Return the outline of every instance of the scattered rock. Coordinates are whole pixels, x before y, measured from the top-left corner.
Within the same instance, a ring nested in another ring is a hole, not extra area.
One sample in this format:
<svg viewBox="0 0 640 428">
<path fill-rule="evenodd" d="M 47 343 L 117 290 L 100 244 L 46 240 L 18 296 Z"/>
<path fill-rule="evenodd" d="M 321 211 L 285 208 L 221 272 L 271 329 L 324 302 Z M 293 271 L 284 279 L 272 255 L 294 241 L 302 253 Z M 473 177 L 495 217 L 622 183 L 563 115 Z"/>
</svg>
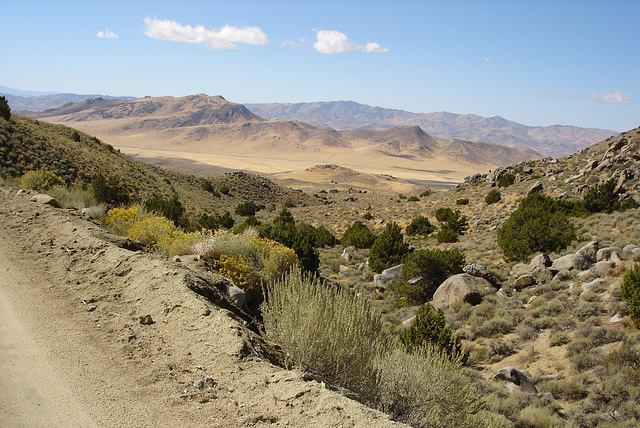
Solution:
<svg viewBox="0 0 640 428">
<path fill-rule="evenodd" d="M 620 252 L 623 250 L 619 247 L 604 247 L 606 248 L 601 248 L 597 251 L 596 256 L 596 262 L 604 261 L 606 260 L 610 260 L 611 256 L 614 252 Z"/>
<path fill-rule="evenodd" d="M 605 277 L 611 274 L 614 269 L 616 264 L 613 261 L 604 260 L 596 263 L 592 268 L 594 273 L 599 277 Z"/>
<path fill-rule="evenodd" d="M 624 318 L 624 316 L 618 313 L 612 316 L 609 321 L 611 323 L 616 323 L 621 322 Z"/>
<path fill-rule="evenodd" d="M 44 194 L 37 194 L 31 197 L 31 201 L 33 201 L 43 205 L 49 205 L 55 208 L 61 208 L 60 204 L 55 199 L 48 195 Z"/>
<path fill-rule="evenodd" d="M 380 291 L 384 291 L 390 284 L 402 277 L 402 268 L 405 264 L 401 264 L 387 269 L 382 272 L 382 273 L 374 275 L 374 288 Z"/>
<path fill-rule="evenodd" d="M 497 290 L 490 282 L 483 278 L 472 276 L 466 273 L 463 273 L 452 276 L 443 282 L 438 288 L 434 294 L 432 304 L 437 309 L 442 309 L 447 308 L 453 303 L 460 300 L 475 305 L 479 304 L 484 296 L 491 294 L 495 294 Z"/>
<path fill-rule="evenodd" d="M 356 255 L 357 251 L 355 247 L 352 246 L 344 248 L 342 255 L 341 254 L 340 259 L 342 259 L 348 262 Z"/>
<path fill-rule="evenodd" d="M 21 195 L 29 195 L 31 192 L 31 190 L 27 189 L 21 189 L 17 191 L 16 195 L 20 196 Z"/>
<path fill-rule="evenodd" d="M 211 377 L 206 377 L 204 378 L 199 380 L 194 383 L 194 387 L 199 390 L 208 389 L 214 388 L 216 385 L 216 381 Z"/>
<path fill-rule="evenodd" d="M 358 271 L 362 272 L 363 271 L 366 269 L 369 269 L 369 263 L 367 258 L 365 261 L 358 266 Z"/>
<path fill-rule="evenodd" d="M 349 269 L 349 267 L 345 265 L 342 265 L 342 263 L 339 267 L 339 272 L 342 273 L 347 272 Z"/>
<path fill-rule="evenodd" d="M 227 292 L 229 297 L 236 307 L 242 308 L 246 299 L 246 292 L 236 285 L 232 283 L 228 288 Z"/>
<path fill-rule="evenodd" d="M 538 181 L 527 191 L 526 195 L 528 196 L 535 193 L 539 193 L 543 191 L 543 184 L 539 181 Z"/>
<path fill-rule="evenodd" d="M 493 376 L 492 380 L 502 380 L 513 384 L 519 387 L 519 390 L 523 392 L 534 393 L 538 392 L 532 380 L 531 375 L 527 371 L 523 370 L 518 370 L 511 366 L 507 366 L 500 370 L 500 372 Z"/>
<path fill-rule="evenodd" d="M 155 322 L 150 314 L 146 314 L 148 315 L 140 316 L 139 319 L 140 324 L 145 325 L 150 325 L 155 323 Z"/>
<path fill-rule="evenodd" d="M 537 282 L 535 278 L 531 275 L 523 275 L 519 277 L 514 281 L 514 288 L 519 291 L 523 289 L 537 284 Z"/>
<path fill-rule="evenodd" d="M 480 264 L 472 263 L 463 268 L 463 271 L 471 276 L 483 278 L 490 282 L 491 284 L 495 285 L 495 281 L 494 277 L 492 273 L 486 266 Z"/>
<path fill-rule="evenodd" d="M 559 271 L 558 271 L 556 275 L 553 278 L 553 280 L 558 281 L 567 281 L 571 279 L 572 275 L 570 271 L 564 269 Z"/>
</svg>

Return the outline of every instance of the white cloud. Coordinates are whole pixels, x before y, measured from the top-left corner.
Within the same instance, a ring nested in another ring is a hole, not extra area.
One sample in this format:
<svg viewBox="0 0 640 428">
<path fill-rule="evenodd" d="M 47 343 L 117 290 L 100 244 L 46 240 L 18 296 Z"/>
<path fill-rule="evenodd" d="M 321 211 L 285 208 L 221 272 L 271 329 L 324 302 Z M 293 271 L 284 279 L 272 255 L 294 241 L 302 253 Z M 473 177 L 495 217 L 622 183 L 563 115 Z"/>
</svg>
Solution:
<svg viewBox="0 0 640 428">
<path fill-rule="evenodd" d="M 303 38 L 299 38 L 297 42 L 292 40 L 287 40 L 282 42 L 280 46 L 285 46 L 298 48 L 299 47 L 305 47 L 306 45 L 306 38 L 302 37 Z"/>
<path fill-rule="evenodd" d="M 565 100 L 576 100 L 581 99 L 581 96 L 574 96 L 566 94 L 552 94 L 545 92 L 539 92 L 532 94 L 536 97 L 543 98 L 551 98 Z"/>
<path fill-rule="evenodd" d="M 107 28 L 106 30 L 100 31 L 96 34 L 98 36 L 97 37 L 105 39 L 118 39 L 119 37 L 118 35 L 112 32 Z"/>
<path fill-rule="evenodd" d="M 325 54 L 336 54 L 354 51 L 361 51 L 371 53 L 383 53 L 388 52 L 388 48 L 381 48 L 379 44 L 372 42 L 370 42 L 365 45 L 358 45 L 350 42 L 345 34 L 334 30 L 319 30 L 317 33 L 317 40 L 313 46 L 316 51 Z"/>
<path fill-rule="evenodd" d="M 632 101 L 632 97 L 628 95 L 624 94 L 617 90 L 612 92 L 600 92 L 599 94 L 591 93 L 587 93 L 587 98 L 593 101 L 606 103 L 609 104 L 628 104 Z"/>
<path fill-rule="evenodd" d="M 268 36 L 258 27 L 251 27 L 239 28 L 226 25 L 219 30 L 206 29 L 203 25 L 197 25 L 193 27 L 189 25 L 183 25 L 171 20 L 162 20 L 145 18 L 145 34 L 151 38 L 197 44 L 203 44 L 214 50 L 232 50 L 237 49 L 236 43 L 241 43 L 257 45 L 264 45 L 268 44 Z"/>
<path fill-rule="evenodd" d="M 484 56 L 486 57 L 483 57 L 483 61 L 486 62 L 490 62 L 491 60 L 492 59 L 488 56 Z"/>
</svg>

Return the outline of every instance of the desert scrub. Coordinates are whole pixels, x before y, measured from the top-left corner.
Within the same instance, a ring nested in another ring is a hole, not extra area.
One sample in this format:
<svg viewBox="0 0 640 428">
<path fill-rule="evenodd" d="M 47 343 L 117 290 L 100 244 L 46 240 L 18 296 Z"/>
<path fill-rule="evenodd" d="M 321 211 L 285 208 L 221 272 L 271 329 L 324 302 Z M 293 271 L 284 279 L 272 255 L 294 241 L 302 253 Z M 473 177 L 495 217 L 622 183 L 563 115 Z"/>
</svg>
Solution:
<svg viewBox="0 0 640 428">
<path fill-rule="evenodd" d="M 636 328 L 640 328 L 640 264 L 636 264 L 633 268 L 625 274 L 621 290 L 622 296 L 627 303 L 630 316 L 633 321 Z"/>
<path fill-rule="evenodd" d="M 298 259 L 294 251 L 275 241 L 256 236 L 242 235 L 235 235 L 227 231 L 219 230 L 213 235 L 193 245 L 193 251 L 212 263 L 214 270 L 230 279 L 247 293 L 247 298 L 261 300 L 262 284 L 279 279 L 297 263 Z"/>
<path fill-rule="evenodd" d="M 280 344 L 289 355 L 291 364 L 332 384 L 347 389 L 363 401 L 392 415 L 395 419 L 417 426 L 484 426 L 499 416 L 483 411 L 480 396 L 473 384 L 464 374 L 459 360 L 451 361 L 449 356 L 431 347 L 416 349 L 413 355 L 407 354 L 383 328 L 380 314 L 371 306 L 371 301 L 347 290 L 324 285 L 316 278 L 304 274 L 296 267 L 282 279 L 267 286 L 266 299 L 263 310 L 265 335 L 268 339 Z"/>
<path fill-rule="evenodd" d="M 44 170 L 36 170 L 34 171 L 29 171 L 22 176 L 19 184 L 21 188 L 42 191 L 48 191 L 51 187 L 64 184 L 64 181 L 52 172 Z"/>
<path fill-rule="evenodd" d="M 82 189 L 78 186 L 66 186 L 56 185 L 49 189 L 48 194 L 59 202 L 63 208 L 78 208 L 76 209 L 91 207 L 96 207 L 101 206 L 104 210 L 106 208 L 106 204 L 99 204 L 91 191 Z"/>
</svg>

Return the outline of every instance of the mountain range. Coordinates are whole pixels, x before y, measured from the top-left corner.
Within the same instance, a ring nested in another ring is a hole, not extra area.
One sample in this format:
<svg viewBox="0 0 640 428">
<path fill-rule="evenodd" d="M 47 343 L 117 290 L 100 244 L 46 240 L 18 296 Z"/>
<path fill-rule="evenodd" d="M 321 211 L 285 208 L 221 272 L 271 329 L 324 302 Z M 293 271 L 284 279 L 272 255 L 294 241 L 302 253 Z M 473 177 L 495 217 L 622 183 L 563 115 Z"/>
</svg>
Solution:
<svg viewBox="0 0 640 428">
<path fill-rule="evenodd" d="M 332 101 L 334 102 L 245 104 L 252 112 L 266 119 L 289 120 L 298 120 L 318 126 L 325 126 L 340 130 L 351 129 L 386 129 L 399 126 L 419 126 L 428 134 L 438 138 L 465 140 L 477 142 L 491 142 L 510 147 L 525 147 L 547 156 L 559 157 L 571 154 L 618 133 L 610 130 L 557 125 L 544 127 L 523 125 L 503 118 L 499 116 L 485 117 L 469 114 L 457 114 L 444 112 L 428 113 L 412 113 L 407 111 L 368 106 L 352 101 Z"/>
<path fill-rule="evenodd" d="M 30 112 L 30 117 L 71 126 L 91 134 L 129 154 L 147 158 L 181 158 L 216 166 L 265 174 L 274 174 L 304 170 L 319 164 L 334 164 L 367 173 L 392 175 L 417 184 L 438 182 L 446 187 L 460 182 L 466 176 L 512 163 L 541 157 L 538 153 L 526 148 L 510 148 L 491 143 L 476 143 L 459 140 L 447 140 L 431 137 L 418 126 L 403 126 L 382 130 L 337 130 L 296 121 L 265 120 L 253 113 L 243 105 L 227 101 L 223 97 L 198 94 L 179 98 L 167 97 L 147 97 L 135 100 L 89 99 L 41 112 Z"/>
</svg>

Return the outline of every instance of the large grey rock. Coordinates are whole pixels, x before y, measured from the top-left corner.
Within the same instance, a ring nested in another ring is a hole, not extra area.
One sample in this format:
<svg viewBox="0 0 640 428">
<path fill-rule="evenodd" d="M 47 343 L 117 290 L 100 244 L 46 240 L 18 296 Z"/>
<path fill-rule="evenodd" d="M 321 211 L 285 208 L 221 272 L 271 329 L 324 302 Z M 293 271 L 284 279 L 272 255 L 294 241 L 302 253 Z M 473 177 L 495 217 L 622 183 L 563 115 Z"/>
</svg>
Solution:
<svg viewBox="0 0 640 428">
<path fill-rule="evenodd" d="M 558 271 L 556 275 L 553 278 L 554 281 L 567 281 L 571 279 L 572 277 L 572 273 L 567 270 L 562 270 Z"/>
<path fill-rule="evenodd" d="M 341 254 L 340 259 L 342 259 L 348 262 L 349 261 L 356 255 L 356 248 L 352 246 L 344 248 L 342 255 Z"/>
<path fill-rule="evenodd" d="M 460 300 L 475 305 L 481 302 L 483 297 L 490 294 L 495 294 L 497 290 L 490 282 L 483 278 L 472 276 L 466 273 L 462 273 L 453 276 L 449 278 L 440 285 L 434 294 L 432 304 L 437 309 L 442 309 L 447 308 L 453 303 Z"/>
<path fill-rule="evenodd" d="M 579 257 L 582 257 L 590 263 L 594 263 L 596 260 L 596 255 L 599 248 L 599 244 L 598 241 L 592 241 L 579 249 L 576 253 Z"/>
<path fill-rule="evenodd" d="M 590 267 L 592 262 L 588 258 L 581 254 L 569 254 L 558 258 L 554 260 L 550 270 L 556 271 L 565 270 L 571 271 L 572 270 L 585 270 Z"/>
<path fill-rule="evenodd" d="M 623 255 L 627 257 L 632 255 L 634 251 L 638 248 L 637 246 L 633 244 L 630 244 L 623 247 L 622 252 Z"/>
<path fill-rule="evenodd" d="M 495 281 L 494 277 L 492 273 L 486 266 L 480 264 L 472 263 L 463 268 L 463 271 L 471 276 L 483 278 L 490 282 L 490 283 L 495 285 Z"/>
<path fill-rule="evenodd" d="M 597 251 L 596 256 L 596 262 L 604 261 L 606 260 L 610 260 L 611 256 L 615 251 L 619 253 L 623 250 L 619 247 L 604 247 L 606 248 L 601 248 Z"/>
<path fill-rule="evenodd" d="M 611 274 L 615 268 L 615 263 L 609 260 L 603 260 L 598 262 L 594 265 L 592 269 L 595 274 L 599 277 L 605 277 Z"/>
<path fill-rule="evenodd" d="M 231 284 L 228 289 L 227 292 L 230 299 L 238 308 L 242 308 L 246 299 L 246 293 L 240 288 L 234 284 Z"/>
<path fill-rule="evenodd" d="M 533 269 L 532 268 L 529 264 L 519 263 L 512 267 L 511 272 L 511 274 L 513 278 L 517 278 L 524 275 L 531 275 Z"/>
<path fill-rule="evenodd" d="M 500 370 L 500 372 L 493 376 L 492 380 L 502 380 L 510 383 L 519 387 L 519 390 L 523 392 L 534 393 L 534 394 L 538 392 L 532 380 L 531 375 L 527 371 L 523 370 L 518 370 L 511 366 L 507 366 Z"/>
<path fill-rule="evenodd" d="M 547 254 L 543 253 L 534 257 L 531 261 L 529 265 L 533 268 L 540 267 L 548 267 L 552 265 L 552 262 L 550 258 Z"/>
<path fill-rule="evenodd" d="M 539 181 L 538 181 L 528 190 L 526 195 L 528 196 L 535 193 L 539 193 L 543 191 L 543 184 Z"/>
<path fill-rule="evenodd" d="M 374 275 L 374 287 L 378 290 L 383 291 L 391 284 L 401 278 L 402 274 L 402 268 L 405 264 L 401 264 L 387 269 L 382 272 L 382 273 Z"/>
<path fill-rule="evenodd" d="M 525 275 L 518 277 L 514 282 L 514 288 L 518 291 L 531 286 L 536 285 L 537 282 L 535 278 L 531 275 Z"/>
<path fill-rule="evenodd" d="M 33 201 L 43 205 L 49 205 L 56 208 L 60 208 L 61 207 L 59 203 L 59 202 L 52 197 L 46 194 L 37 194 L 31 197 L 31 201 Z"/>
</svg>

